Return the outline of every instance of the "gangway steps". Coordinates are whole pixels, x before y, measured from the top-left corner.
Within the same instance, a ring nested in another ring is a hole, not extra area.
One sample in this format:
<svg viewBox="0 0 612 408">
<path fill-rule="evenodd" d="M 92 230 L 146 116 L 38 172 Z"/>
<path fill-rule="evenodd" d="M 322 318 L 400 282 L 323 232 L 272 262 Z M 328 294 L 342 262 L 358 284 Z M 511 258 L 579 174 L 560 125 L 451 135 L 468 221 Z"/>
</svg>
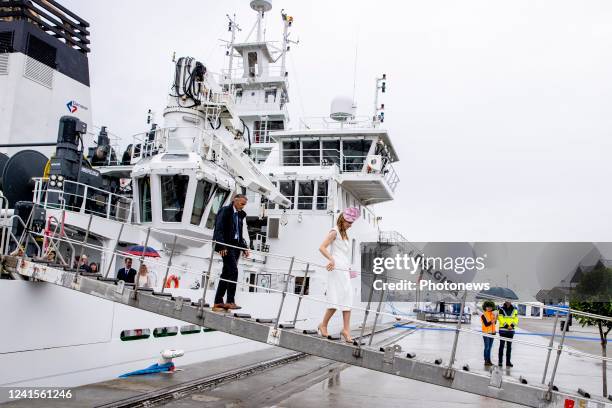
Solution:
<svg viewBox="0 0 612 408">
<path fill-rule="evenodd" d="M 504 377 L 500 382 L 499 376 L 480 374 L 456 367 L 450 370 L 442 361 L 435 362 L 423 361 L 408 355 L 400 354 L 401 348 L 394 346 L 384 347 L 382 351 L 375 347 L 359 347 L 340 341 L 334 341 L 315 336 L 313 331 L 296 330 L 291 324 L 275 329 L 275 324 L 258 322 L 249 316 L 210 311 L 209 307 L 202 308 L 198 302 L 164 293 L 148 290 L 139 290 L 136 295 L 132 285 L 116 284 L 112 281 L 79 275 L 75 276 L 75 272 L 58 269 L 17 257 L 5 256 L 2 262 L 4 270 L 64 287 L 111 301 L 251 340 L 309 354 L 360 367 L 484 396 L 533 407 L 564 407 L 566 399 L 574 401 L 575 405 L 601 408 L 609 406 L 605 401 L 563 390 L 553 391 L 546 399 L 547 389 L 544 385 L 526 384 L 518 380 Z"/>
</svg>

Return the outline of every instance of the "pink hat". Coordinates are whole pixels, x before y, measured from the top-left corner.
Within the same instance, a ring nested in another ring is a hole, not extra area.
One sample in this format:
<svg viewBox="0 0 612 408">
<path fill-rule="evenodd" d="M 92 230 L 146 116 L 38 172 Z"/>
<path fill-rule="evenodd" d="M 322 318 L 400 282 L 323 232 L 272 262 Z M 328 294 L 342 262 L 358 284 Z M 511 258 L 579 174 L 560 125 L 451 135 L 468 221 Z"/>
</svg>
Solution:
<svg viewBox="0 0 612 408">
<path fill-rule="evenodd" d="M 360 212 L 358 208 L 354 207 L 350 207 L 343 210 L 343 216 L 346 221 L 351 223 L 357 220 L 360 216 Z"/>
</svg>

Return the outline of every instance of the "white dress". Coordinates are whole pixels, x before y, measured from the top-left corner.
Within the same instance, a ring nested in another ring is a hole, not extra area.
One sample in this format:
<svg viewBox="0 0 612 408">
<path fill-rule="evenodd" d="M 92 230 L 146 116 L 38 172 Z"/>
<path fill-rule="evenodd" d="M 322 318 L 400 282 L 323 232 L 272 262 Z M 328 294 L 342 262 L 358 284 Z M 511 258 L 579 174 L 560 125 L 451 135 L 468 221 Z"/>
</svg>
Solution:
<svg viewBox="0 0 612 408">
<path fill-rule="evenodd" d="M 330 252 L 335 262 L 335 269 L 331 271 L 326 271 L 328 279 L 327 284 L 326 298 L 328 302 L 344 306 L 337 306 L 329 305 L 328 308 L 337 308 L 343 311 L 349 311 L 353 302 L 353 293 L 349 269 L 351 265 L 350 258 L 350 251 L 349 240 L 343 240 L 336 225 L 333 229 L 336 233 L 336 237 L 332 242 L 330 246 L 331 248 Z"/>
</svg>

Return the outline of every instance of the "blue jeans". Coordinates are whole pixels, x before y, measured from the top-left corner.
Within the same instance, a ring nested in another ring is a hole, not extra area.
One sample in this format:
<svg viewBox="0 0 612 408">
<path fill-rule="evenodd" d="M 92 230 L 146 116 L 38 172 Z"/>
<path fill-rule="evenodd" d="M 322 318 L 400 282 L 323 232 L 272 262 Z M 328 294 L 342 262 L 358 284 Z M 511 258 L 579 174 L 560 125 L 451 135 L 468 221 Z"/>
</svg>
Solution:
<svg viewBox="0 0 612 408">
<path fill-rule="evenodd" d="M 489 337 L 484 337 L 483 335 L 484 345 L 484 358 L 485 362 L 490 361 L 491 361 L 491 351 L 493 344 L 494 339 Z"/>
</svg>

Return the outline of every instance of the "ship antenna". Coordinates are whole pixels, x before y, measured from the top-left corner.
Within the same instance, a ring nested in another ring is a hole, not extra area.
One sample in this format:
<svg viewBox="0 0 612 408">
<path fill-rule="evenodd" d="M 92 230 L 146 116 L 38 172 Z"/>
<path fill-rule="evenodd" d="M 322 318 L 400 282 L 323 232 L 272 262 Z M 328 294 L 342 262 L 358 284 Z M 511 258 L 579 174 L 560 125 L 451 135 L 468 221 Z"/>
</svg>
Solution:
<svg viewBox="0 0 612 408">
<path fill-rule="evenodd" d="M 356 91 L 356 76 L 357 72 L 358 54 L 359 34 L 359 26 L 357 26 L 356 40 L 355 47 L 354 67 L 353 94 L 353 105 L 355 105 Z"/>
<path fill-rule="evenodd" d="M 233 17 L 226 15 L 229 21 L 228 24 L 228 29 L 231 33 L 231 39 L 227 47 L 228 49 L 226 53 L 229 57 L 228 72 L 229 79 L 232 77 L 233 63 L 233 59 L 234 53 L 233 46 L 235 42 L 236 32 L 242 30 L 236 22 L 236 16 L 234 13 Z"/>
</svg>

